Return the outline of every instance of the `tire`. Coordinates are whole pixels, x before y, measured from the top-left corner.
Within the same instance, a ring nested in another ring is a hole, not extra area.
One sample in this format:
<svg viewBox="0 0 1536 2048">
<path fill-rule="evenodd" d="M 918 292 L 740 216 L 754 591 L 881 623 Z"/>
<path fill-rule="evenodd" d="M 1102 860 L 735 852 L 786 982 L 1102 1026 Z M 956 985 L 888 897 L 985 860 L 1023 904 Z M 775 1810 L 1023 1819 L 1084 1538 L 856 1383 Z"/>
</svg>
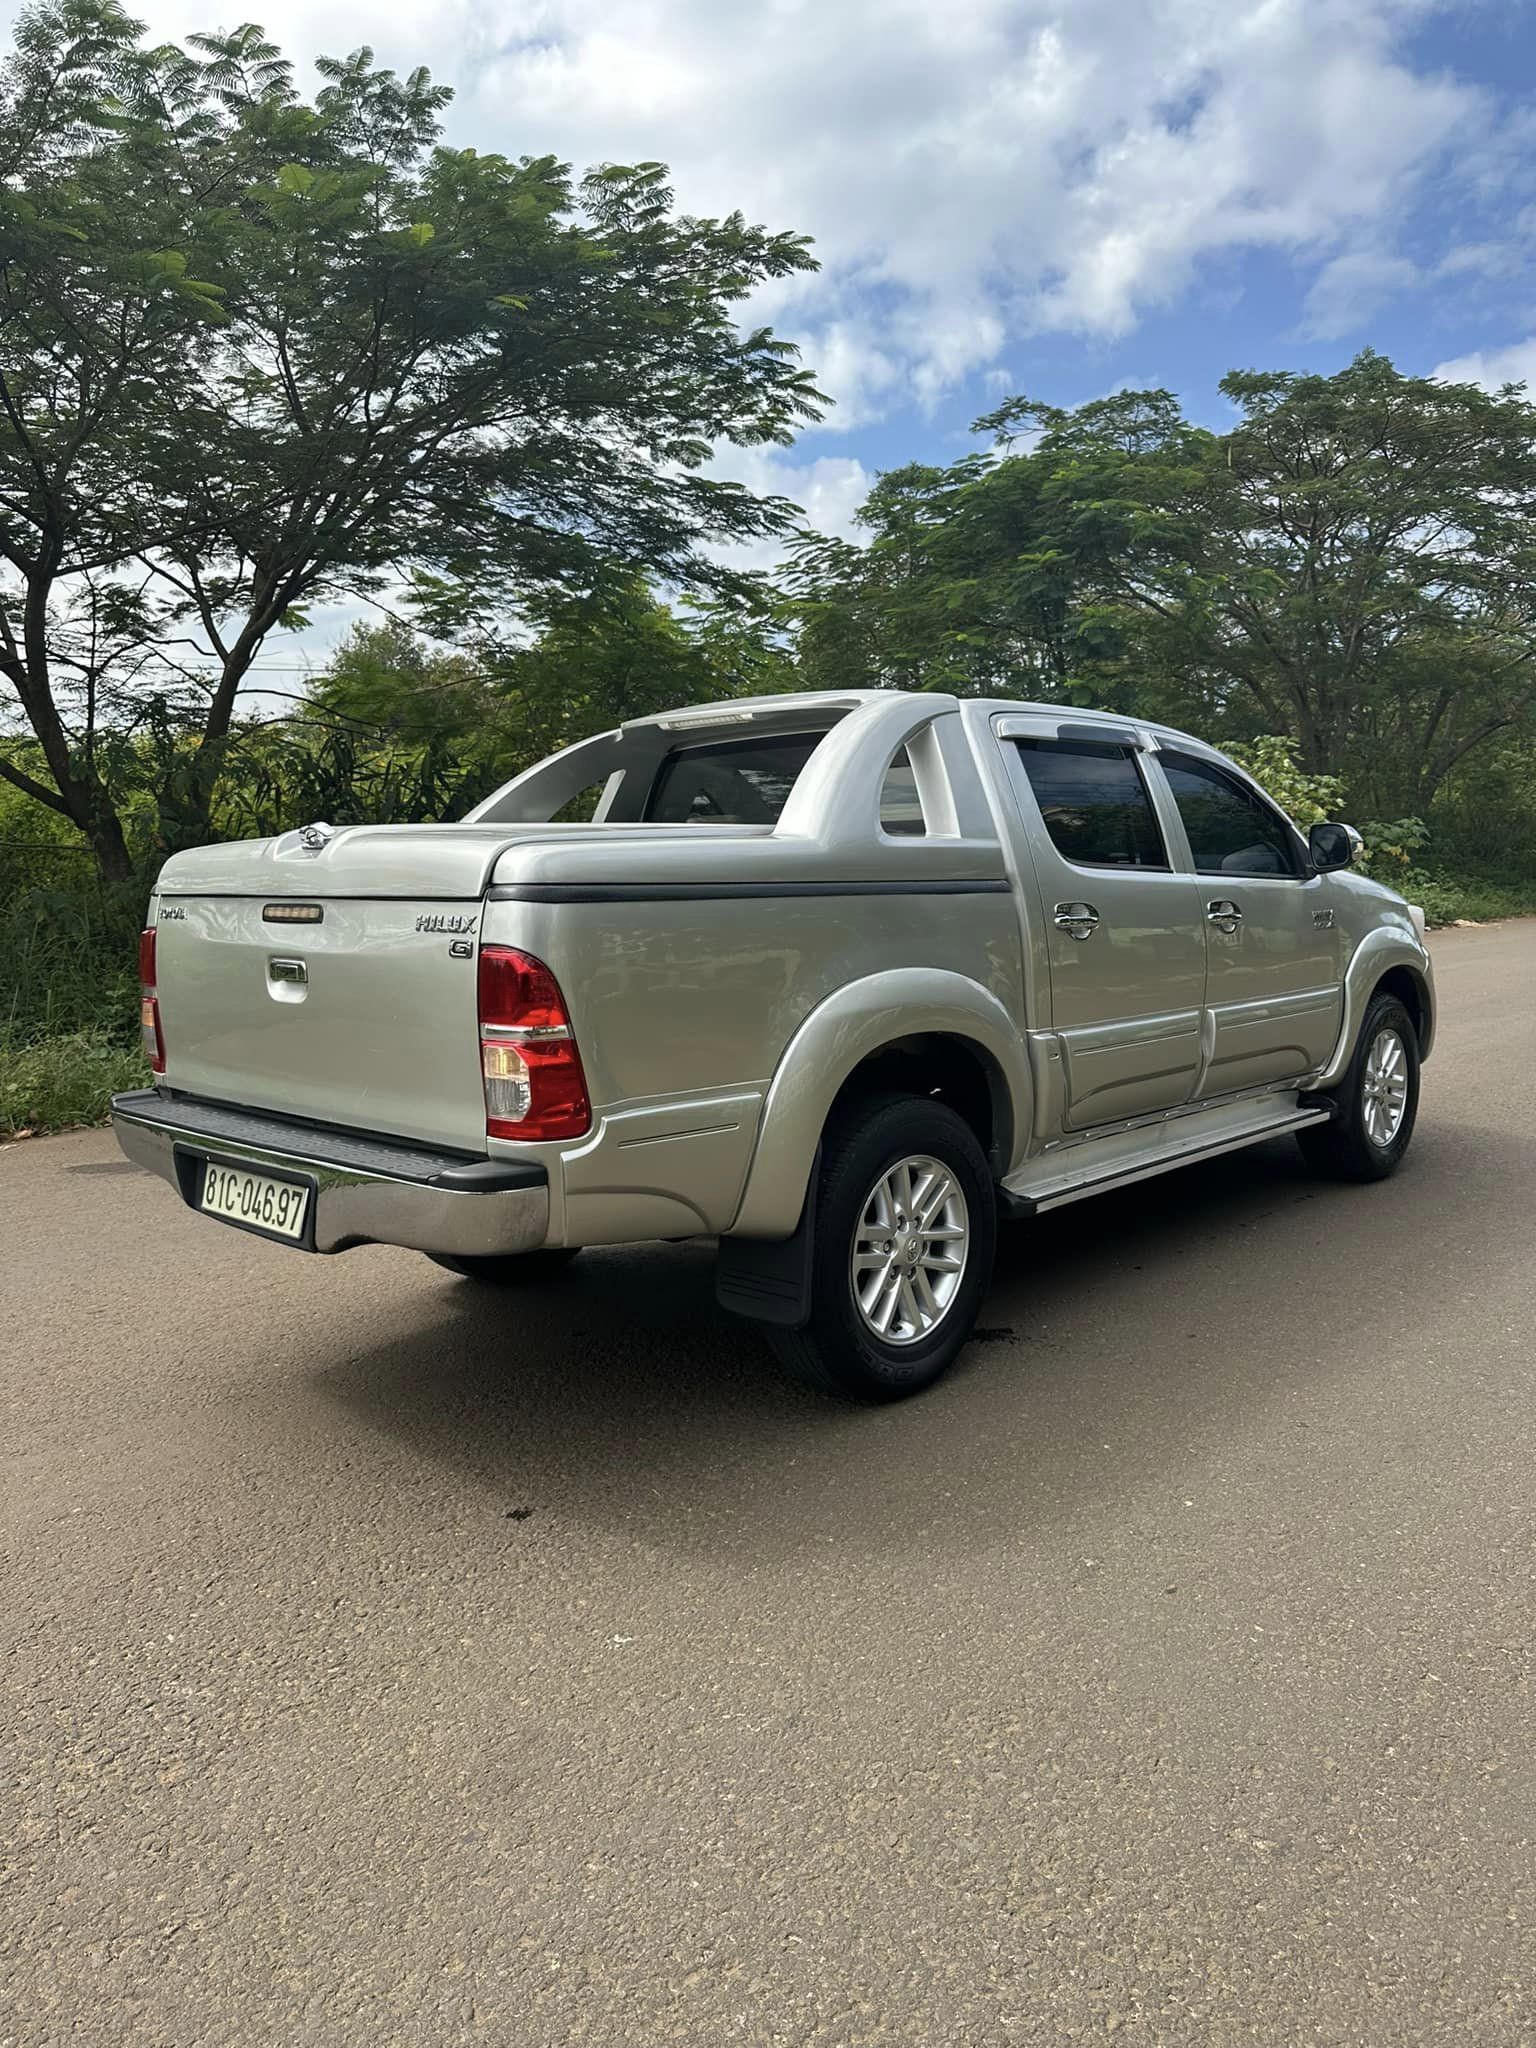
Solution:
<svg viewBox="0 0 1536 2048">
<path fill-rule="evenodd" d="M 555 1278 L 577 1254 L 579 1247 L 547 1247 L 519 1254 L 493 1255 L 446 1255 L 426 1254 L 432 1263 L 459 1276 L 487 1285 L 529 1287 Z"/>
<path fill-rule="evenodd" d="M 885 1403 L 929 1388 L 950 1367 L 970 1336 L 991 1271 L 996 1240 L 996 1200 L 988 1163 L 971 1129 L 955 1111 L 926 1097 L 879 1097 L 856 1105 L 825 1134 L 817 1191 L 809 1321 L 804 1329 L 765 1331 L 785 1370 L 806 1386 L 850 1400 Z M 930 1228 L 908 1239 L 904 1221 L 882 1236 L 877 1218 L 898 1208 L 903 1186 Z M 922 1175 L 944 1173 L 953 1192 L 932 1205 L 940 1190 Z M 961 1268 L 953 1274 L 944 1263 L 958 1245 Z M 855 1292 L 855 1271 L 861 1275 L 866 1307 Z M 876 1325 L 884 1314 L 892 1334 L 882 1335 Z M 892 1256 L 894 1250 L 910 1250 L 911 1261 Z"/>
<path fill-rule="evenodd" d="M 1306 1164 L 1323 1177 L 1360 1183 L 1384 1179 L 1401 1166 L 1412 1138 L 1419 1098 L 1420 1061 L 1417 1034 L 1409 1013 L 1395 996 L 1378 992 L 1367 1007 L 1349 1069 L 1332 1095 L 1337 1110 L 1331 1122 L 1312 1126 L 1296 1134 Z M 1395 1036 L 1400 1057 L 1395 1067 L 1391 1065 L 1389 1040 Z M 1393 1074 L 1400 1078 L 1400 1088 L 1388 1085 Z"/>
</svg>

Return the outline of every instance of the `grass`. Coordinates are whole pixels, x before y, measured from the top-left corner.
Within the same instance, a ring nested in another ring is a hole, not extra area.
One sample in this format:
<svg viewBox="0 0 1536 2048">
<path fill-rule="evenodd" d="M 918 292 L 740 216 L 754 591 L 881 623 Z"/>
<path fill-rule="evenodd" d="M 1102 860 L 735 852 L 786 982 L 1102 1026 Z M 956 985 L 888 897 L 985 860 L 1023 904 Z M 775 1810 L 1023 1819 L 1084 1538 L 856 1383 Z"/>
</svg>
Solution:
<svg viewBox="0 0 1536 2048">
<path fill-rule="evenodd" d="M 18 1045 L 0 1037 L 0 1141 L 104 1122 L 111 1094 L 146 1084 L 149 1072 L 138 1048 L 124 1042 L 120 1032 L 84 1028 L 58 1036 L 37 1038 Z"/>
<path fill-rule="evenodd" d="M 1506 883 L 1468 876 L 1436 875 L 1412 870 L 1390 884 L 1409 900 L 1422 906 L 1429 926 L 1443 927 L 1464 919 L 1479 923 L 1536 915 L 1536 881 Z"/>
</svg>

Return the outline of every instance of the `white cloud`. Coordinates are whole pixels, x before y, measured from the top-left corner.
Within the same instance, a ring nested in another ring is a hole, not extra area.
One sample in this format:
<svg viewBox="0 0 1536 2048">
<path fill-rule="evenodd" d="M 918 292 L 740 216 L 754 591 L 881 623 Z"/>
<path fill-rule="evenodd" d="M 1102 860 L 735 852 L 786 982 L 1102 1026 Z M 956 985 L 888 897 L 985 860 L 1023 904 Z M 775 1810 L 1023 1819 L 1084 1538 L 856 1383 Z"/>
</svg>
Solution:
<svg viewBox="0 0 1536 2048">
<path fill-rule="evenodd" d="M 1497 349 L 1475 352 L 1441 363 L 1433 372 L 1434 377 L 1447 382 L 1474 383 L 1494 392 L 1507 383 L 1526 384 L 1536 391 L 1536 335 L 1522 341 Z"/>
<path fill-rule="evenodd" d="M 1048 327 L 1112 338 L 1180 295 L 1204 261 L 1245 249 L 1279 249 L 1320 267 L 1317 319 L 1345 325 L 1375 262 L 1377 287 L 1392 284 L 1393 232 L 1421 180 L 1455 147 L 1487 154 L 1481 95 L 1444 77 L 1415 73 L 1396 45 L 1430 0 L 759 0 L 750 8 L 723 0 L 402 0 L 386 11 L 350 0 L 282 0 L 262 10 L 268 27 L 297 57 L 373 42 L 380 60 L 405 68 L 424 58 L 460 95 L 449 119 L 455 139 L 516 154 L 552 150 L 578 164 L 654 157 L 671 164 L 683 205 L 716 214 L 739 206 L 753 218 L 815 236 L 824 273 L 763 294 L 763 311 L 795 337 L 840 407 L 834 428 L 936 397 L 963 377 L 996 365 L 1009 338 Z M 167 0 L 142 7 L 157 35 L 207 25 L 209 0 Z"/>
<path fill-rule="evenodd" d="M 1368 247 L 1345 251 L 1322 266 L 1306 297 L 1302 327 L 1307 336 L 1333 340 L 1357 332 L 1385 301 L 1416 283 L 1420 273 L 1411 261 Z"/>
<path fill-rule="evenodd" d="M 861 538 L 855 515 L 874 484 L 875 477 L 857 458 L 824 456 L 802 461 L 768 448 L 723 448 L 711 466 L 714 473 L 741 484 L 758 494 L 785 497 L 803 510 L 806 526 L 820 533 L 846 539 Z M 784 558 L 784 547 L 773 540 L 716 551 L 739 568 L 770 569 Z"/>
</svg>

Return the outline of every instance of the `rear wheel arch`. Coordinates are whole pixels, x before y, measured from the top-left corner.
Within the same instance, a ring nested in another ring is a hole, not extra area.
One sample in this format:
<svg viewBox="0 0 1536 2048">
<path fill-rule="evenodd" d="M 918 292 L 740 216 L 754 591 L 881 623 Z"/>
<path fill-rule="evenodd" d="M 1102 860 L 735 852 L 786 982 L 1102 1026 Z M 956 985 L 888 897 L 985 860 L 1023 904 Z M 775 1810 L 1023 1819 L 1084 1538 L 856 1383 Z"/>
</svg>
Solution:
<svg viewBox="0 0 1536 2048">
<path fill-rule="evenodd" d="M 970 1127 L 989 1162 L 995 1180 L 1003 1177 L 1011 1161 L 1016 1113 L 1007 1080 L 996 1057 L 976 1039 L 955 1031 L 907 1033 L 866 1054 L 849 1072 L 834 1097 L 827 1116 L 827 1128 L 857 1101 L 899 1095 L 940 1101 L 957 1111 Z"/>
<path fill-rule="evenodd" d="M 1030 1129 L 1031 1084 L 1023 1030 L 995 993 L 948 969 L 895 970 L 850 983 L 832 993 L 803 1021 L 781 1058 L 765 1097 L 757 1141 L 731 1234 L 768 1239 L 787 1237 L 797 1228 L 818 1150 L 838 1102 L 869 1094 L 894 1092 L 950 1102 L 974 1130 L 996 1179 L 1008 1172 L 1019 1137 Z M 925 1078 L 930 1066 L 939 1079 Z"/>
</svg>

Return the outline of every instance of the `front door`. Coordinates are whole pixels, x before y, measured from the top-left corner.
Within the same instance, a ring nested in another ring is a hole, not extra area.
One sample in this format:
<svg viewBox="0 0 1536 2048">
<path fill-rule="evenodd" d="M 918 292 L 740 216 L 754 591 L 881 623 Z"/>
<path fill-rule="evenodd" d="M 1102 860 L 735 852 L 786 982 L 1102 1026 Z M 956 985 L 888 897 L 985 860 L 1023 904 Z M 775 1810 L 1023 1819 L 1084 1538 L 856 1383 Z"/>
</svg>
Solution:
<svg viewBox="0 0 1536 2048">
<path fill-rule="evenodd" d="M 1334 1048 L 1342 1018 L 1341 936 L 1336 928 L 1331 884 L 1312 871 L 1298 836 L 1287 820 L 1247 784 L 1216 761 L 1166 748 L 1155 756 L 1155 772 L 1163 774 L 1187 837 L 1207 934 L 1209 1046 L 1198 1093 L 1201 1099 L 1261 1085 L 1298 1079 L 1325 1062 Z"/>
<path fill-rule="evenodd" d="M 1132 731 L 1024 713 L 999 721 L 999 735 L 1031 848 L 1050 975 L 1051 1021 L 1063 1061 L 1065 1126 L 1080 1129 L 1177 1106 L 1193 1096 L 1200 1072 L 1207 947 L 1200 889 L 1191 874 L 1175 872 L 1144 776 L 1143 753 Z"/>
</svg>

